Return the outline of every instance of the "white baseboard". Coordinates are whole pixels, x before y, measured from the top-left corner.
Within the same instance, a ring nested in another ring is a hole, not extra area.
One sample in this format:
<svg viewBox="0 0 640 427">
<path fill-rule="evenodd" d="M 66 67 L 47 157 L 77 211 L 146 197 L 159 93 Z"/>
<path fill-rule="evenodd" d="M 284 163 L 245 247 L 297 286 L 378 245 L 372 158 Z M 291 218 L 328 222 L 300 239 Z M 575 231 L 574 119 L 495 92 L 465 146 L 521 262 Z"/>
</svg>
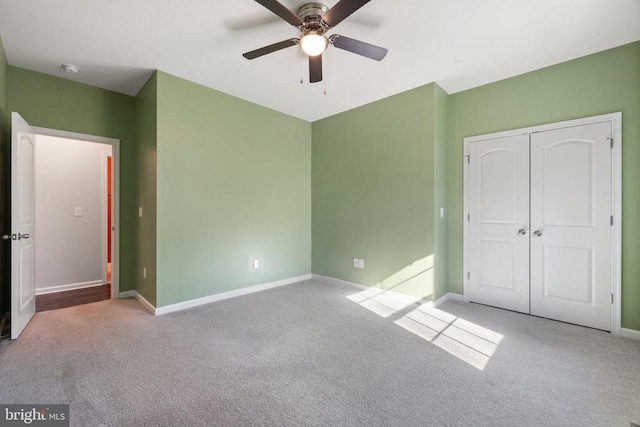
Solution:
<svg viewBox="0 0 640 427">
<path fill-rule="evenodd" d="M 119 293 L 119 298 L 123 299 L 126 298 L 134 298 L 150 313 L 155 315 L 156 308 L 138 292 L 134 290 L 124 291 Z"/>
<path fill-rule="evenodd" d="M 311 279 L 311 275 L 309 274 L 253 286 L 236 290 L 208 296 L 157 308 L 144 298 L 141 294 L 134 290 L 119 292 L 119 298 L 135 298 L 147 311 L 156 316 L 170 313 L 202 305 L 235 297 L 291 284 Z"/>
<path fill-rule="evenodd" d="M 396 300 L 409 304 L 414 303 L 418 303 L 423 300 L 421 298 L 379 288 L 356 283 L 321 275 L 313 274 L 312 279 L 325 283 L 353 287 L 363 290 L 375 289 L 379 290 L 388 296 Z M 434 301 L 426 301 L 421 304 L 433 307 L 437 307 L 449 300 L 463 301 L 463 295 L 452 293 L 448 293 Z"/>
<path fill-rule="evenodd" d="M 123 299 L 131 298 L 135 298 L 135 294 L 138 293 L 134 290 L 131 290 L 127 291 L 123 291 L 118 294 L 118 298 Z"/>
<path fill-rule="evenodd" d="M 92 287 L 105 285 L 102 280 L 95 280 L 93 281 L 83 282 L 77 283 L 67 284 L 35 289 L 35 295 L 41 295 L 60 292 Z"/>
<path fill-rule="evenodd" d="M 207 296 L 178 303 L 156 308 L 147 302 L 153 309 L 152 313 L 156 315 L 162 315 L 195 307 L 227 299 L 249 294 L 291 284 L 311 279 L 312 275 L 308 274 L 272 282 L 261 284 L 240 289 Z"/>
<path fill-rule="evenodd" d="M 363 290 L 369 289 L 372 287 L 366 285 L 334 278 L 333 277 L 325 276 L 314 274 L 312 274 L 312 279 L 325 283 L 339 285 L 343 285 L 354 287 Z"/>
<path fill-rule="evenodd" d="M 640 331 L 625 328 L 621 328 L 620 335 L 619 333 L 620 336 L 634 340 L 640 341 Z"/>
<path fill-rule="evenodd" d="M 463 295 L 455 293 L 449 292 L 448 293 L 439 298 L 435 301 L 434 301 L 432 306 L 437 307 L 441 305 L 450 300 L 455 301 L 464 302 L 464 298 Z"/>
<path fill-rule="evenodd" d="M 155 315 L 162 315 L 195 307 L 239 296 L 245 295 L 312 279 L 326 283 L 354 287 L 361 290 L 378 289 L 373 287 L 320 275 L 313 274 L 309 274 L 240 289 L 212 295 L 157 308 L 150 303 L 140 294 L 134 290 L 119 292 L 119 298 L 135 298 L 146 310 Z M 391 291 L 386 291 L 379 289 L 387 295 L 399 301 L 410 303 L 417 303 L 422 300 L 417 297 L 407 295 Z M 431 306 L 436 307 L 449 300 L 463 301 L 462 295 L 452 293 L 448 293 L 435 301 L 429 301 L 425 303 Z"/>
</svg>

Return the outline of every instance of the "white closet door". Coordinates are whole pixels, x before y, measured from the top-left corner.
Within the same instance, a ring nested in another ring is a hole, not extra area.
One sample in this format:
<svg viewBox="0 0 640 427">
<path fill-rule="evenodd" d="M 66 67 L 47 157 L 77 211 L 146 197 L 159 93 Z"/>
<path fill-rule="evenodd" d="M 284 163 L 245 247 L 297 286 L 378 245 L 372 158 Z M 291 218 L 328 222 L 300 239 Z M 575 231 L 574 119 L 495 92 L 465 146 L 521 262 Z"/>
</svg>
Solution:
<svg viewBox="0 0 640 427">
<path fill-rule="evenodd" d="M 604 122 L 531 134 L 531 314 L 610 331 L 611 253 L 611 151 L 610 147 L 611 127 L 610 122 Z"/>
<path fill-rule="evenodd" d="M 469 189 L 470 219 L 469 228 L 470 260 L 469 297 L 470 301 L 481 303 L 525 313 L 529 313 L 529 134 L 475 142 L 470 145 Z"/>
</svg>

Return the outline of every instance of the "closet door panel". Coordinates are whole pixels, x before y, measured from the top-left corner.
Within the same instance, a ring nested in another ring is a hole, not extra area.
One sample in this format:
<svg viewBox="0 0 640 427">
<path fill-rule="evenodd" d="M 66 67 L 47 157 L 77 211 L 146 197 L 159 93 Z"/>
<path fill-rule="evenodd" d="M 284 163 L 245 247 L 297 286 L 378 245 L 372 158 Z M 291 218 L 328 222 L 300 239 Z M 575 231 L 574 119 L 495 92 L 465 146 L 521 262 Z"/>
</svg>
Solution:
<svg viewBox="0 0 640 427">
<path fill-rule="evenodd" d="M 527 134 L 477 142 L 470 144 L 469 193 L 470 221 L 469 225 L 470 265 L 469 294 L 470 301 L 481 303 L 525 313 L 529 311 L 529 138 Z"/>
<path fill-rule="evenodd" d="M 611 151 L 610 147 L 611 127 L 610 122 L 604 122 L 531 134 L 531 314 L 606 330 L 610 330 L 611 238 Z"/>
</svg>

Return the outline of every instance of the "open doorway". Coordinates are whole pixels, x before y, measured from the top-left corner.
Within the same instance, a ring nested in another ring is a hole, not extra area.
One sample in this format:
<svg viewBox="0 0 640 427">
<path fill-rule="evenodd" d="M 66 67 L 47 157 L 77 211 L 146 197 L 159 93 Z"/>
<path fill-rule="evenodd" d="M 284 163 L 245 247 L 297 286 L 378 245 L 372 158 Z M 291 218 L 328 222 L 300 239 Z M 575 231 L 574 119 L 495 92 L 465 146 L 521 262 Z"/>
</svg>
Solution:
<svg viewBox="0 0 640 427">
<path fill-rule="evenodd" d="M 11 240 L 11 339 L 17 339 L 36 313 L 35 261 L 37 245 L 36 218 L 36 167 L 35 163 L 36 139 L 38 135 L 56 137 L 110 145 L 113 162 L 112 185 L 112 229 L 108 231 L 112 234 L 112 257 L 111 298 L 119 298 L 119 241 L 118 237 L 119 223 L 119 140 L 110 138 L 37 127 L 29 125 L 17 112 L 11 112 L 11 218 L 12 234 L 2 236 L 3 240 Z M 67 237 L 80 234 L 73 231 L 63 236 L 57 241 L 62 245 L 66 245 Z M 59 186 L 51 190 L 54 196 L 58 194 Z M 75 205 L 72 212 L 82 214 L 82 209 L 77 210 Z M 106 210 L 102 209 L 100 216 L 106 218 Z M 67 147 L 62 147 L 60 151 L 65 151 Z"/>
<path fill-rule="evenodd" d="M 107 138 L 91 137 L 90 141 L 86 136 L 54 131 L 64 135 L 36 134 L 35 156 L 35 232 L 37 239 L 35 250 L 35 274 L 36 312 L 40 312 L 110 299 L 118 297 L 115 261 L 117 257 L 114 243 L 116 191 L 115 181 L 116 147 Z"/>
</svg>

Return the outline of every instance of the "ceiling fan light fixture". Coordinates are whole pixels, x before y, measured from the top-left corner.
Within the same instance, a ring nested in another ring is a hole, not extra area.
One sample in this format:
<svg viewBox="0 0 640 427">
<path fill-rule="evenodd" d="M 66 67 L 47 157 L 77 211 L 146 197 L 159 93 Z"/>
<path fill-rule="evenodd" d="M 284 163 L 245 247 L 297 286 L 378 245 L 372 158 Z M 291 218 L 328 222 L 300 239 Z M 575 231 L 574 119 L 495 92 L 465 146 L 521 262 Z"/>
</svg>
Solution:
<svg viewBox="0 0 640 427">
<path fill-rule="evenodd" d="M 302 49 L 307 55 L 312 56 L 317 56 L 322 54 L 326 49 L 328 45 L 328 41 L 326 37 L 319 33 L 314 31 L 310 31 L 305 34 L 301 39 L 301 45 Z"/>
</svg>

